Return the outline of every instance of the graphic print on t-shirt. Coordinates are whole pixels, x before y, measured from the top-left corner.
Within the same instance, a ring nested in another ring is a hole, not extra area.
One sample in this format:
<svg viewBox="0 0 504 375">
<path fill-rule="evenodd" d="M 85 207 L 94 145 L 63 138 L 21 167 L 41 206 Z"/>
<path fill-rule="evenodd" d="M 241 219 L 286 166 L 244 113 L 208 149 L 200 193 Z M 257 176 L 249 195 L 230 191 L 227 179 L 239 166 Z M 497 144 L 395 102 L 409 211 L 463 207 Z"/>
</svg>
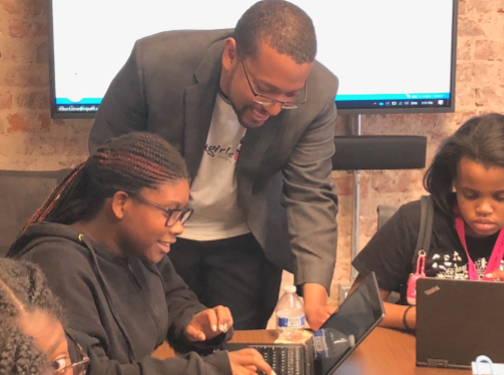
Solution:
<svg viewBox="0 0 504 375">
<path fill-rule="evenodd" d="M 213 158 L 219 158 L 231 163 L 235 162 L 237 158 L 235 156 L 239 150 L 237 148 L 235 153 L 231 146 L 224 147 L 219 144 L 210 144 L 206 143 L 204 150 L 207 155 Z"/>
<path fill-rule="evenodd" d="M 234 157 L 234 159 L 236 162 L 240 153 L 244 138 L 244 135 L 240 140 L 239 144 L 238 144 Z"/>
<path fill-rule="evenodd" d="M 440 254 L 436 253 L 431 256 L 429 256 L 430 260 L 429 270 L 426 272 L 428 277 L 433 277 L 451 279 L 468 279 L 468 265 L 466 260 L 462 258 L 458 251 L 454 251 L 452 255 L 446 253 L 444 254 Z M 484 276 L 488 261 L 485 257 L 480 257 L 474 263 L 480 280 Z M 500 269 L 504 271 L 504 259 L 501 263 Z"/>
</svg>

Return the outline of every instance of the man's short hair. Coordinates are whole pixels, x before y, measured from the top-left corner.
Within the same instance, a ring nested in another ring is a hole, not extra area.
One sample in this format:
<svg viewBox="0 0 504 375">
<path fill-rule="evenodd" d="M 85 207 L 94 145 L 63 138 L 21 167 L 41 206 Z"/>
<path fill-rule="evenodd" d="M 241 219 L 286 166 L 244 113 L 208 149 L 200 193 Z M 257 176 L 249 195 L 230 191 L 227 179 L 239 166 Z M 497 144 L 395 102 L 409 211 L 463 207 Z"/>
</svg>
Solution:
<svg viewBox="0 0 504 375">
<path fill-rule="evenodd" d="M 243 58 L 257 58 L 259 42 L 263 41 L 281 54 L 286 54 L 299 64 L 314 62 L 317 46 L 314 26 L 309 16 L 301 9 L 288 1 L 280 0 L 264 0 L 256 3 L 247 10 L 238 21 L 233 35 L 236 41 L 238 52 Z"/>
</svg>

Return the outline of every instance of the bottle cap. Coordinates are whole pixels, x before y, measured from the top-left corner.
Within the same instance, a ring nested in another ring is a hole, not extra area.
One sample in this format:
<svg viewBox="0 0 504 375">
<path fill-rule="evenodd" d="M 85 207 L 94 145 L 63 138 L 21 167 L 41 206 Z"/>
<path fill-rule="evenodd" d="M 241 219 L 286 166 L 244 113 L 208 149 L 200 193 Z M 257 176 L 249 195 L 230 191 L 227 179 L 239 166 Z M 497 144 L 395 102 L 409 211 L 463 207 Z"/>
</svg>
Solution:
<svg viewBox="0 0 504 375">
<path fill-rule="evenodd" d="M 284 287 L 284 291 L 288 293 L 295 293 L 296 291 L 296 286 L 292 285 L 288 285 Z"/>
</svg>

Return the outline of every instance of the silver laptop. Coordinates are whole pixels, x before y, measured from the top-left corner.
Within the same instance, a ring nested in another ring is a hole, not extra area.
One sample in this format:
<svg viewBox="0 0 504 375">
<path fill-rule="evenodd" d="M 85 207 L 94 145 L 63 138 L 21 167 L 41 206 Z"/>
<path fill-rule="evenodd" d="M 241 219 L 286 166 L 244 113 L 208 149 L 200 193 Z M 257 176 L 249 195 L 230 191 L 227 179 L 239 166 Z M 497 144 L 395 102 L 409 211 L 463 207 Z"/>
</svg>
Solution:
<svg viewBox="0 0 504 375">
<path fill-rule="evenodd" d="M 480 355 L 486 355 L 495 363 L 504 363 L 504 283 L 500 282 L 475 281 L 432 278 L 425 278 L 417 280 L 417 290 L 416 361 L 418 366 L 461 368 L 470 368 L 472 362 Z"/>
<path fill-rule="evenodd" d="M 303 344 L 283 344 L 231 343 L 226 344 L 224 348 L 230 350 L 236 350 L 246 347 L 253 347 L 257 349 L 278 375 L 331 375 L 377 325 L 383 318 L 385 314 L 374 272 L 367 275 L 355 291 L 348 295 L 339 308 L 308 341 Z"/>
</svg>

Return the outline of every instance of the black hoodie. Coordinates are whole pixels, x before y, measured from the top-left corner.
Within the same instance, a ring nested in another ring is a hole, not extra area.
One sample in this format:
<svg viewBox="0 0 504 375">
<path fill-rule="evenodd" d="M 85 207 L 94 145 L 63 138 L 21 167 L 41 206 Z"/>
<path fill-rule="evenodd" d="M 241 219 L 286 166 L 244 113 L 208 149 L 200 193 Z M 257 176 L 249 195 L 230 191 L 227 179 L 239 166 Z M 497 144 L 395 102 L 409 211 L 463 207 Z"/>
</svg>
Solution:
<svg viewBox="0 0 504 375">
<path fill-rule="evenodd" d="M 146 374 L 150 375 L 161 374 L 232 374 L 226 351 L 202 357 L 192 351 L 185 356 L 160 360 L 150 357 L 154 350 L 166 339 L 179 351 L 210 349 L 224 342 L 224 334 L 198 345 L 189 341 L 185 335 L 185 328 L 195 314 L 205 309 L 175 271 L 167 256 L 157 265 L 134 258 L 122 258 L 113 254 L 100 244 L 93 243 L 85 236 L 68 225 L 44 222 L 30 226 L 12 246 L 7 256 L 29 260 L 39 265 L 45 273 L 50 287 L 60 299 L 66 311 L 70 330 L 89 353 L 91 364 L 88 375 L 124 374 L 133 375 Z"/>
</svg>

